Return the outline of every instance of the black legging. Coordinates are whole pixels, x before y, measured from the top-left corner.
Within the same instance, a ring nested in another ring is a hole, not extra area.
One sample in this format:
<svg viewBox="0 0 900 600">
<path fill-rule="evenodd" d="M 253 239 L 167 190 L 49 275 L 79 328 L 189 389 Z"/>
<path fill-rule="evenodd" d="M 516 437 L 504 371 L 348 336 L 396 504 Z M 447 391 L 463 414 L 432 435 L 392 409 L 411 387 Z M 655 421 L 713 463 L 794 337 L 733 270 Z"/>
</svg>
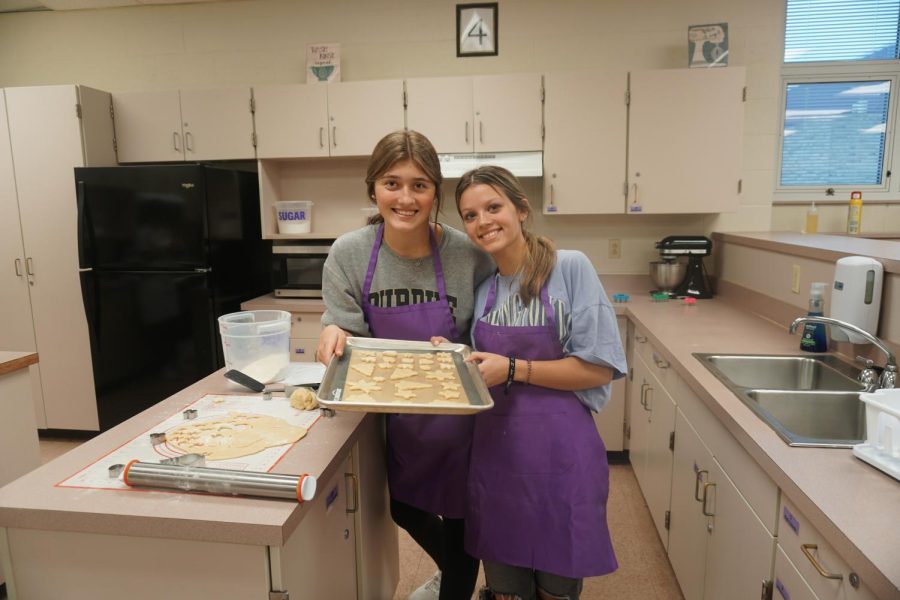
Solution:
<svg viewBox="0 0 900 600">
<path fill-rule="evenodd" d="M 479 561 L 466 553 L 463 543 L 464 535 L 464 519 L 443 518 L 391 498 L 390 503 L 392 519 L 401 527 L 422 547 L 435 562 L 442 573 L 440 595 L 440 600 L 469 600 L 473 594 L 478 573 Z"/>
</svg>

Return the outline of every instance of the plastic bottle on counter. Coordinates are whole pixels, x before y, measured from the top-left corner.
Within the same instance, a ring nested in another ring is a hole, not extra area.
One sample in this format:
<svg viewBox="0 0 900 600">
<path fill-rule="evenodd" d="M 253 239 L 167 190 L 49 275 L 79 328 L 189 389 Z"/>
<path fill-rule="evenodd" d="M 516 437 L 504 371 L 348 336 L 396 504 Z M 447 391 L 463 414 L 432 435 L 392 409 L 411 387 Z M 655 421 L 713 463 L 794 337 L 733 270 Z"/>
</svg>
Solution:
<svg viewBox="0 0 900 600">
<path fill-rule="evenodd" d="M 861 223 L 863 203 L 861 191 L 852 191 L 849 205 L 847 225 L 847 234 L 859 234 L 861 230 Z"/>
<path fill-rule="evenodd" d="M 827 352 L 827 339 L 825 325 L 821 323 L 805 323 L 800 343 L 800 350 L 810 352 Z M 827 283 L 816 282 L 811 284 L 809 304 L 808 316 L 823 316 L 824 302 L 824 295 Z"/>
<path fill-rule="evenodd" d="M 818 213 L 814 200 L 812 203 L 806 214 L 804 233 L 809 234 L 817 233 L 818 225 Z"/>
</svg>

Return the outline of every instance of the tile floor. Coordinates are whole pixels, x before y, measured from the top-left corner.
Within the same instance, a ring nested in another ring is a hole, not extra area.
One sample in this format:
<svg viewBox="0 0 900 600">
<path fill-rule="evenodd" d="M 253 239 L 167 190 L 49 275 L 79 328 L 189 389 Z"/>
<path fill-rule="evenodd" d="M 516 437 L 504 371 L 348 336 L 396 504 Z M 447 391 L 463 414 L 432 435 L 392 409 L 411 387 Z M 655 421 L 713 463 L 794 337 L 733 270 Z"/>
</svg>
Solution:
<svg viewBox="0 0 900 600">
<path fill-rule="evenodd" d="M 616 599 L 621 600 L 684 600 L 658 536 L 630 465 L 615 464 L 610 466 L 610 494 L 608 507 L 609 525 L 620 568 L 610 575 L 585 580 L 582 600 Z M 393 600 L 402 600 L 436 571 L 435 564 L 404 531 L 400 531 L 400 581 Z M 47 440 L 40 441 L 42 461 L 46 463 L 80 444 L 80 440 Z M 479 576 L 479 586 L 484 583 L 483 572 Z"/>
</svg>

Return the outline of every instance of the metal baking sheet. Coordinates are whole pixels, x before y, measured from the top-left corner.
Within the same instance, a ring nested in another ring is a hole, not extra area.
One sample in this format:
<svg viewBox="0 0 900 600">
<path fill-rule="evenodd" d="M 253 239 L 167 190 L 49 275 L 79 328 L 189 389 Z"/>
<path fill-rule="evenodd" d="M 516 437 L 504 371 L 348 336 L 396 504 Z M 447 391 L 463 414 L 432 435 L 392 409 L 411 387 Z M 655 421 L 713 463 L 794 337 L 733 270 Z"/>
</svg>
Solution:
<svg viewBox="0 0 900 600">
<path fill-rule="evenodd" d="M 435 346 L 428 342 L 405 341 L 389 339 L 351 337 L 347 339 L 344 355 L 331 361 L 320 385 L 317 398 L 321 405 L 338 410 L 392 413 L 446 414 L 474 414 L 494 407 L 492 399 L 476 365 L 463 362 L 471 352 L 471 348 L 463 344 L 446 343 Z M 427 354 L 449 353 L 452 358 L 456 373 L 462 386 L 466 402 L 451 402 L 440 400 L 424 402 L 413 399 L 406 401 L 391 400 L 349 401 L 343 398 L 352 395 L 344 393 L 351 361 L 354 353 L 361 351 L 394 351 L 398 353 Z"/>
</svg>

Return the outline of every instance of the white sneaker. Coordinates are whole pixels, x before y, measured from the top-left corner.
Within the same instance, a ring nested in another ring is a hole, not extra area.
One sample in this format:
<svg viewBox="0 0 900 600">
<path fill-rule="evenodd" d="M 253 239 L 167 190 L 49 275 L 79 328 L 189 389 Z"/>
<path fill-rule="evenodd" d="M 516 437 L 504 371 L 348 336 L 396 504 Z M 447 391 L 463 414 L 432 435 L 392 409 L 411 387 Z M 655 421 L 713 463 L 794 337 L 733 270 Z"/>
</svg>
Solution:
<svg viewBox="0 0 900 600">
<path fill-rule="evenodd" d="M 409 595 L 407 600 L 436 600 L 439 598 L 441 582 L 441 571 L 437 571 L 434 575 L 421 586 L 414 591 Z"/>
</svg>

